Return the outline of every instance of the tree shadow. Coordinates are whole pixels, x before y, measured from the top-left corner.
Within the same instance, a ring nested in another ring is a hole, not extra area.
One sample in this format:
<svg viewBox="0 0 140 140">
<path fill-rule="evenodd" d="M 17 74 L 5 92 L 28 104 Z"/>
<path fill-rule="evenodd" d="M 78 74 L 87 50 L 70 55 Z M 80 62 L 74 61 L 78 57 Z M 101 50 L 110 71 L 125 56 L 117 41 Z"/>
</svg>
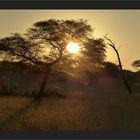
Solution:
<svg viewBox="0 0 140 140">
<path fill-rule="evenodd" d="M 2 130 L 6 129 L 9 125 L 16 121 L 20 119 L 20 118 L 23 114 L 29 112 L 27 111 L 33 107 L 35 110 L 41 105 L 42 99 L 40 99 L 38 100 L 33 98 L 29 103 L 25 105 L 21 108 L 17 110 L 13 113 L 11 114 L 6 118 L 2 120 L 0 120 L 0 129 Z"/>
</svg>

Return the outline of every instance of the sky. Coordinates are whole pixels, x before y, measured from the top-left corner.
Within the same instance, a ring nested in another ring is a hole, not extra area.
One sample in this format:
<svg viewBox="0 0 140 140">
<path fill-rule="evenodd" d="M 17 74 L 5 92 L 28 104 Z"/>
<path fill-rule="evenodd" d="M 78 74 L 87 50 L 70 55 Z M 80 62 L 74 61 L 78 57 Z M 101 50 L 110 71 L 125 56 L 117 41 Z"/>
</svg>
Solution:
<svg viewBox="0 0 140 140">
<path fill-rule="evenodd" d="M 10 33 L 25 33 L 28 28 L 32 26 L 32 24 L 38 21 L 52 19 L 50 18 L 57 19 L 83 19 L 87 20 L 90 25 L 95 29 L 94 32 L 95 37 L 104 37 L 104 35 L 108 33 L 108 37 L 115 43 L 116 47 L 119 51 L 122 62 L 123 67 L 124 69 L 128 69 L 133 71 L 135 70 L 131 65 L 131 63 L 135 60 L 140 59 L 140 10 L 0 10 L 0 38 L 10 35 Z M 115 53 L 112 48 L 111 49 L 108 45 L 107 50 L 107 56 L 106 60 L 111 61 L 117 63 L 117 58 Z"/>
</svg>

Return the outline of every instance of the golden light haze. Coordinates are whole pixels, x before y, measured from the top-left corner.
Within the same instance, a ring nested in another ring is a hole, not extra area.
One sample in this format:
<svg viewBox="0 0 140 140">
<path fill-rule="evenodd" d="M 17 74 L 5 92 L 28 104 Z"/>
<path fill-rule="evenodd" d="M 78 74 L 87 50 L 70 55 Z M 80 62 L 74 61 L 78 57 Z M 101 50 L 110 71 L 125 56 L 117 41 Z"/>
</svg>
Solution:
<svg viewBox="0 0 140 140">
<path fill-rule="evenodd" d="M 0 38 L 7 36 L 11 33 L 19 32 L 20 33 L 25 33 L 26 31 L 34 22 L 42 20 L 47 20 L 51 18 L 58 19 L 85 19 L 87 20 L 89 24 L 91 24 L 94 29 L 95 27 L 94 33 L 95 37 L 103 37 L 107 32 L 109 36 L 112 40 L 113 40 L 117 47 L 120 53 L 120 56 L 122 60 L 123 67 L 126 69 L 134 70 L 131 64 L 134 60 L 139 59 L 140 59 L 140 10 L 0 10 Z M 117 58 L 112 48 L 107 48 L 107 59 L 108 61 L 117 62 Z"/>
</svg>

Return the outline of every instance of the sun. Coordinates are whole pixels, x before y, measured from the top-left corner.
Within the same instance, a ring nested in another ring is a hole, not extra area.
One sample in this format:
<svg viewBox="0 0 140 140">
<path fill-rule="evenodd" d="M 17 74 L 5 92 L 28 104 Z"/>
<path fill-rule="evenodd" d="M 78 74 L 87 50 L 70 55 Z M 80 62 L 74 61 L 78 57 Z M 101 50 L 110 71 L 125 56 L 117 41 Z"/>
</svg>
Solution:
<svg viewBox="0 0 140 140">
<path fill-rule="evenodd" d="M 78 44 L 71 41 L 66 47 L 68 51 L 68 52 L 73 53 L 78 53 L 80 49 L 80 48 Z"/>
</svg>

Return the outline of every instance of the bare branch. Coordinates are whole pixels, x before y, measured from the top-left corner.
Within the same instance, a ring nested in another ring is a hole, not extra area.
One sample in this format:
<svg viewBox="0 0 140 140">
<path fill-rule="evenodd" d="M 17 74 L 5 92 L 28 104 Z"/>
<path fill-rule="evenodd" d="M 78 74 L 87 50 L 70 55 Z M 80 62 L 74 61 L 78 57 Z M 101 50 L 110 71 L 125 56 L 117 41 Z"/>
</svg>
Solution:
<svg viewBox="0 0 140 140">
<path fill-rule="evenodd" d="M 131 88 L 128 83 L 123 72 L 121 61 L 118 51 L 115 46 L 115 45 L 112 41 L 112 40 L 107 37 L 107 33 L 105 36 L 105 39 L 109 42 L 108 45 L 109 45 L 113 48 L 116 53 L 118 60 L 121 73 L 121 74 L 123 81 L 129 92 L 131 95 L 132 91 Z"/>
</svg>

